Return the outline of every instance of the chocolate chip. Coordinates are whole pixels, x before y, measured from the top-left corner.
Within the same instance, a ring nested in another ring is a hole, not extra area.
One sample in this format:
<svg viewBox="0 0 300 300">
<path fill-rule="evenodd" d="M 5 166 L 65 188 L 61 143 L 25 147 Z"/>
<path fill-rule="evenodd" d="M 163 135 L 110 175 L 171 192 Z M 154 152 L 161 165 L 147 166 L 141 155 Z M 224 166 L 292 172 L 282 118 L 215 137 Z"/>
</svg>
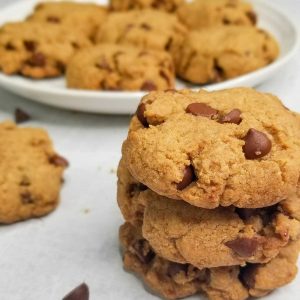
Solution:
<svg viewBox="0 0 300 300">
<path fill-rule="evenodd" d="M 236 208 L 235 212 L 237 213 L 242 220 L 247 220 L 257 213 L 257 210 L 255 209 L 238 208 L 237 208 Z"/>
<path fill-rule="evenodd" d="M 34 52 L 36 49 L 36 42 L 29 40 L 25 40 L 24 43 L 24 45 L 27 51 Z"/>
<path fill-rule="evenodd" d="M 48 22 L 53 23 L 60 23 L 60 19 L 58 17 L 54 16 L 48 16 L 47 19 Z"/>
<path fill-rule="evenodd" d="M 177 188 L 178 190 L 182 190 L 184 189 L 192 183 L 196 178 L 193 166 L 191 165 L 185 167 L 183 178 L 181 182 L 177 184 Z"/>
<path fill-rule="evenodd" d="M 31 118 L 31 117 L 28 113 L 23 110 L 19 108 L 16 108 L 15 111 L 15 122 L 18 124 L 26 122 L 30 120 Z"/>
<path fill-rule="evenodd" d="M 258 131 L 254 129 L 250 129 L 244 139 L 245 141 L 245 145 L 243 146 L 243 150 L 247 159 L 255 159 L 263 157 L 269 153 L 271 151 L 272 147 L 272 143 L 265 133 Z"/>
<path fill-rule="evenodd" d="M 21 202 L 26 205 L 26 204 L 30 204 L 34 203 L 34 200 L 31 194 L 29 193 L 31 192 L 25 192 L 21 194 Z"/>
<path fill-rule="evenodd" d="M 177 275 L 178 273 L 183 272 L 186 274 L 188 270 L 189 265 L 187 264 L 182 264 L 170 262 L 170 263 L 167 270 L 167 275 L 171 277 L 173 277 Z"/>
<path fill-rule="evenodd" d="M 11 51 L 12 51 L 16 50 L 15 46 L 11 43 L 9 42 L 5 45 L 5 49 Z"/>
<path fill-rule="evenodd" d="M 149 246 L 145 240 L 138 240 L 132 245 L 131 249 L 138 258 L 142 263 L 147 264 L 150 262 L 151 262 L 155 255 L 153 251 L 149 248 Z"/>
<path fill-rule="evenodd" d="M 257 239 L 253 238 L 238 238 L 234 240 L 226 242 L 225 245 L 231 249 L 239 255 L 239 256 L 244 257 L 250 257 L 254 255 L 259 245 L 259 243 Z"/>
<path fill-rule="evenodd" d="M 229 112 L 229 113 L 225 115 L 220 118 L 219 122 L 223 124 L 223 123 L 227 123 L 240 124 L 242 119 L 241 118 L 241 111 L 238 109 L 233 109 L 233 110 Z"/>
<path fill-rule="evenodd" d="M 89 289 L 87 285 L 88 284 L 83 283 L 74 289 L 63 298 L 63 300 L 89 300 Z"/>
<path fill-rule="evenodd" d="M 142 84 L 141 89 L 141 90 L 146 91 L 152 91 L 157 90 L 157 87 L 154 82 L 150 80 L 147 80 Z"/>
<path fill-rule="evenodd" d="M 147 31 L 151 30 L 151 26 L 150 26 L 147 24 L 145 23 L 143 23 L 139 26 L 142 28 Z"/>
<path fill-rule="evenodd" d="M 257 271 L 258 264 L 248 264 L 247 266 L 240 269 L 240 271 L 239 278 L 244 285 L 245 286 L 250 289 L 255 287 L 255 278 Z"/>
<path fill-rule="evenodd" d="M 212 118 L 218 114 L 218 110 L 215 109 L 211 107 L 204 103 L 193 103 L 187 106 L 186 111 L 188 113 L 194 114 L 192 115 L 206 117 L 211 119 Z"/>
<path fill-rule="evenodd" d="M 250 11 L 246 13 L 247 16 L 250 20 L 253 25 L 255 25 L 257 22 L 257 16 L 255 12 L 251 11 Z"/>
<path fill-rule="evenodd" d="M 46 59 L 44 55 L 45 54 L 43 54 L 39 52 L 36 53 L 35 52 L 29 60 L 28 59 L 28 64 L 29 64 L 34 67 L 44 67 L 46 63 Z"/>
<path fill-rule="evenodd" d="M 112 71 L 112 69 L 105 58 L 103 56 L 100 61 L 101 62 L 99 62 L 95 65 L 99 68 L 106 70 L 110 72 Z"/>
<path fill-rule="evenodd" d="M 136 115 L 138 119 L 143 125 L 144 127 L 148 127 L 149 125 L 147 120 L 144 114 L 145 114 L 146 109 L 146 105 L 143 103 L 141 103 L 138 107 L 136 113 Z"/>
<path fill-rule="evenodd" d="M 63 157 L 56 154 L 57 155 L 52 156 L 49 160 L 50 163 L 56 166 L 63 167 L 64 167 L 64 168 L 69 166 L 69 162 Z"/>
</svg>

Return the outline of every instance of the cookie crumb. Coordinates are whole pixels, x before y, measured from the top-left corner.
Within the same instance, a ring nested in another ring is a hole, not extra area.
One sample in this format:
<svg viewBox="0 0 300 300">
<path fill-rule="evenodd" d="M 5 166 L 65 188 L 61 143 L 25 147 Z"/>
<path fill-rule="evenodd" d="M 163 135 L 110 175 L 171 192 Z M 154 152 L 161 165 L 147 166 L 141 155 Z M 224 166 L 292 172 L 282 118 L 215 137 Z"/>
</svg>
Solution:
<svg viewBox="0 0 300 300">
<path fill-rule="evenodd" d="M 82 284 L 78 286 L 69 293 L 62 299 L 64 300 L 88 300 L 89 298 L 89 288 L 86 283 L 82 283 Z"/>
</svg>

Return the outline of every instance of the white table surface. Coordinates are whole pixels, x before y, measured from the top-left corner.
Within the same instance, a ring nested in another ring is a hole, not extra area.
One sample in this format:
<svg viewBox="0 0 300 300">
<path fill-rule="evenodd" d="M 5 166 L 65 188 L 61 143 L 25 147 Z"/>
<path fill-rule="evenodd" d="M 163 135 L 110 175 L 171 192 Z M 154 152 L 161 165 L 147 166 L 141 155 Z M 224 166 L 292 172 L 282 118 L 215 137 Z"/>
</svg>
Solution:
<svg viewBox="0 0 300 300">
<path fill-rule="evenodd" d="M 0 300 L 59 300 L 74 287 L 84 281 L 90 286 L 91 300 L 106 299 L 137 299 L 159 299 L 145 292 L 141 283 L 133 275 L 123 272 L 118 243 L 118 227 L 123 222 L 116 203 L 116 169 L 120 155 L 121 144 L 126 135 L 129 117 L 95 115 L 67 112 L 37 104 L 13 95 L 0 89 L 0 121 L 13 118 L 14 108 L 19 107 L 29 112 L 34 119 L 25 126 L 41 126 L 48 130 L 55 143 L 56 149 L 71 162 L 65 176 L 66 181 L 61 194 L 61 203 L 55 212 L 44 218 L 24 222 L 13 225 L 0 227 Z M 260 86 L 259 90 L 275 93 L 284 101 L 285 105 L 300 112 L 300 54 L 276 76 Z M 300 274 L 295 282 L 266 298 L 277 300 L 281 299 L 296 300 L 300 298 Z M 300 26 L 300 0 L 272 0 L 295 18 Z M 7 4 L 12 0 L 0 0 L 0 6 Z"/>
</svg>

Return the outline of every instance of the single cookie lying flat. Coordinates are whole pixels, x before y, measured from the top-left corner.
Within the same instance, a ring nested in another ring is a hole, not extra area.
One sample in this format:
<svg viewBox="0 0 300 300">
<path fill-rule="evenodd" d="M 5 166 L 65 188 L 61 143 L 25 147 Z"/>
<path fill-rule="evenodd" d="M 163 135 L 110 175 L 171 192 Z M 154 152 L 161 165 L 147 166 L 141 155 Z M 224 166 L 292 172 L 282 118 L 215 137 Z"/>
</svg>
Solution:
<svg viewBox="0 0 300 300">
<path fill-rule="evenodd" d="M 110 0 L 110 6 L 112 10 L 121 11 L 129 10 L 134 9 L 142 9 L 149 8 L 158 9 L 170 12 L 172 12 L 176 10 L 180 4 L 184 3 L 184 0 L 163 0 L 165 1 L 157 0 Z"/>
<path fill-rule="evenodd" d="M 180 23 L 175 15 L 172 15 L 162 11 L 147 9 L 143 10 L 138 10 L 132 11 L 111 13 L 104 24 L 99 31 L 96 38 L 96 42 L 101 43 L 108 43 L 127 44 L 146 49 L 164 50 L 172 52 L 176 52 L 181 44 L 187 31 L 184 26 Z"/>
<path fill-rule="evenodd" d="M 65 26 L 47 24 L 43 24 L 36 22 L 19 22 L 15 23 L 9 23 L 0 28 L 0 70 L 8 75 L 17 74 L 21 74 L 28 77 L 37 78 L 56 77 L 62 75 L 70 58 L 77 49 L 92 45 L 90 40 L 81 32 Z"/>
<path fill-rule="evenodd" d="M 68 164 L 66 160 L 58 155 L 54 152 L 51 140 L 45 131 L 41 129 L 25 128 L 18 128 L 15 124 L 8 122 L 0 124 L 0 138 L 1 140 L 0 149 L 0 223 L 7 224 L 35 217 L 39 217 L 47 214 L 54 210 L 58 204 L 63 172 Z"/>
<path fill-rule="evenodd" d="M 275 289 L 283 286 L 291 282 L 295 277 L 297 273 L 297 268 L 296 263 L 300 247 L 299 242 L 294 242 L 281 250 L 279 255 L 270 262 L 266 264 L 249 264 L 244 267 L 233 266 L 199 270 L 191 264 L 179 264 L 164 259 L 158 256 L 151 248 L 148 243 L 142 236 L 140 230 L 127 223 L 120 227 L 120 240 L 124 250 L 124 267 L 128 270 L 137 273 L 154 292 L 159 294 L 167 299 L 177 299 L 186 297 L 198 293 L 205 293 L 210 300 L 244 300 L 252 296 L 259 297 L 267 294 Z"/>
<path fill-rule="evenodd" d="M 180 50 L 174 54 L 177 75 L 183 79 L 198 84 L 203 84 L 222 81 L 232 78 L 254 71 L 271 63 L 278 57 L 279 51 L 278 45 L 274 38 L 263 30 L 248 26 L 219 26 L 192 32 L 187 35 L 181 46 Z"/>
<path fill-rule="evenodd" d="M 286 109 L 276 97 L 245 88 L 239 88 L 213 92 L 172 91 L 160 92 L 153 92 L 143 98 L 136 115 L 132 119 L 128 136 L 123 145 L 123 155 L 126 165 L 133 177 L 157 193 L 170 198 L 184 200 L 195 206 L 212 209 L 220 206 L 234 206 L 244 208 L 259 208 L 273 205 L 295 194 L 299 185 L 300 163 L 300 124 L 295 114 Z"/>
<path fill-rule="evenodd" d="M 79 51 L 71 60 L 68 66 L 66 74 L 68 87 L 75 88 L 101 90 L 163 90 L 173 88 L 175 79 L 174 68 L 172 59 L 168 52 L 151 50 L 142 50 L 134 47 L 119 45 L 103 44 Z"/>
<path fill-rule="evenodd" d="M 196 30 L 218 25 L 246 25 L 248 26 L 255 25 L 257 21 L 257 17 L 253 9 L 252 5 L 243 1 L 237 0 L 195 0 L 193 1 L 185 2 L 178 8 L 177 13 L 179 18 L 181 22 L 185 24 L 188 28 Z"/>
<path fill-rule="evenodd" d="M 201 269 L 224 266 L 243 265 L 247 263 L 265 263 L 277 256 L 280 250 L 288 244 L 300 238 L 300 220 L 299 216 L 300 194 L 274 206 L 260 209 L 250 209 L 220 208 L 212 210 L 196 208 L 182 201 L 172 200 L 158 195 L 137 182 L 133 178 L 126 169 L 122 159 L 118 170 L 118 203 L 126 221 L 131 223 L 135 226 L 142 226 L 143 236 L 158 255 L 166 259 L 182 264 L 189 263 Z"/>
<path fill-rule="evenodd" d="M 33 14 L 28 17 L 28 20 L 32 21 L 45 22 L 53 24 L 61 24 L 77 30 L 82 32 L 89 37 L 93 38 L 95 34 L 97 29 L 103 24 L 107 15 L 107 9 L 103 6 L 98 5 L 90 3 L 78 3 L 66 1 L 60 1 L 58 2 L 43 2 L 38 4 L 35 8 Z"/>
</svg>

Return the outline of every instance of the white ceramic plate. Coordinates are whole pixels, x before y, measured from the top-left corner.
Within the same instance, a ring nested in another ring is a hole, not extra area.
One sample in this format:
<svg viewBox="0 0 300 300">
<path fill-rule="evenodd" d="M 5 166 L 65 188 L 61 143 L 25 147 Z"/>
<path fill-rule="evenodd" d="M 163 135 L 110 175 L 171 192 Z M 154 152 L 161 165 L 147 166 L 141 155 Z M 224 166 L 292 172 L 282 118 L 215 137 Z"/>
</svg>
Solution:
<svg viewBox="0 0 300 300">
<path fill-rule="evenodd" d="M 0 73 L 0 86 L 16 94 L 38 102 L 66 109 L 97 113 L 124 114 L 133 113 L 136 108 L 137 104 L 143 95 L 143 92 L 113 92 L 91 91 L 67 89 L 63 78 L 37 81 L 17 76 L 7 76 Z M 259 26 L 268 30 L 276 37 L 279 42 L 281 49 L 281 54 L 278 60 L 270 65 L 259 70 L 237 78 L 220 83 L 203 86 L 209 90 L 215 90 L 240 86 L 244 86 L 253 87 L 259 84 L 279 71 L 293 56 L 296 53 L 299 41 L 299 34 L 296 27 L 290 19 L 277 8 L 268 1 L 252 0 L 259 17 Z M 33 7 L 40 0 L 23 0 L 15 4 L 7 7 L 1 10 L 0 20 L 0 24 L 9 21 L 21 20 L 30 13 Z M 183 82 L 177 81 L 177 88 L 187 87 Z M 106 0 L 93 1 L 102 4 L 107 4 Z M 199 89 L 199 86 L 193 86 L 189 85 L 188 88 Z"/>
</svg>

